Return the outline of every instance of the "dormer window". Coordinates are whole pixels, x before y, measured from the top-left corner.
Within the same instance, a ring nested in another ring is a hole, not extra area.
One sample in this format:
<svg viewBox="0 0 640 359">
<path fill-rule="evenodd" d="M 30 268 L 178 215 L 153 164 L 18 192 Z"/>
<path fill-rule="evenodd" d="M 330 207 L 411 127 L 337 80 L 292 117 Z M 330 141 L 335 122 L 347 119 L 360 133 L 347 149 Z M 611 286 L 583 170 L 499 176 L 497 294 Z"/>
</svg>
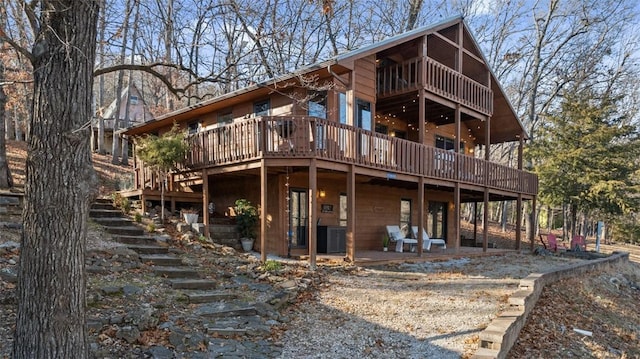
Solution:
<svg viewBox="0 0 640 359">
<path fill-rule="evenodd" d="M 130 104 L 133 105 L 137 105 L 138 103 L 138 97 L 139 96 L 131 95 L 129 99 L 130 100 Z"/>
</svg>

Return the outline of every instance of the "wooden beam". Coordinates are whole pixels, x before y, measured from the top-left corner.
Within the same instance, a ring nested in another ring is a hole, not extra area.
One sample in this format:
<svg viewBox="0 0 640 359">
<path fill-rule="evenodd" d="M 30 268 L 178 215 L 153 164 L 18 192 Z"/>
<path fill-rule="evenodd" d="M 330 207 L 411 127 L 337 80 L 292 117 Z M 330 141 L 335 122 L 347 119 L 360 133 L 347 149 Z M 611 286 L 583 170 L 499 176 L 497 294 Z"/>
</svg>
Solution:
<svg viewBox="0 0 640 359">
<path fill-rule="evenodd" d="M 516 217 L 516 250 L 520 250 L 521 248 L 521 239 L 522 241 L 521 234 L 522 211 L 523 203 L 522 198 L 522 194 L 518 194 L 516 208 L 517 206 L 516 212 L 517 210 Z"/>
<path fill-rule="evenodd" d="M 260 173 L 260 179 L 261 183 L 260 190 L 261 213 L 260 214 L 260 243 L 261 259 L 262 263 L 265 263 L 267 259 L 267 252 L 266 245 L 267 229 L 268 205 L 267 201 L 268 197 L 267 195 L 268 191 L 268 180 L 267 182 L 268 169 L 264 159 L 263 158 Z"/>
<path fill-rule="evenodd" d="M 457 181 L 454 188 L 454 214 L 453 212 L 454 218 L 454 242 L 455 252 L 457 255 L 460 251 L 460 192 L 460 187 Z"/>
<path fill-rule="evenodd" d="M 519 135 L 518 155 L 517 161 L 518 161 L 517 165 L 519 170 L 522 170 L 523 168 L 523 157 L 524 137 L 525 136 L 524 132 Z"/>
<path fill-rule="evenodd" d="M 483 222 L 483 252 L 487 252 L 488 244 L 488 231 L 489 225 L 488 221 L 489 221 L 488 209 L 489 199 L 489 191 L 488 187 L 485 187 L 484 196 Z"/>
<path fill-rule="evenodd" d="M 423 254 L 423 245 L 424 241 L 423 234 L 424 230 L 425 206 L 425 201 L 424 197 L 425 193 L 424 188 L 425 184 L 424 181 L 424 177 L 421 176 L 418 183 L 418 244 L 418 248 L 417 253 L 420 258 Z"/>
<path fill-rule="evenodd" d="M 209 201 L 209 186 L 207 170 L 205 168 L 202 172 L 203 185 L 202 186 L 202 208 L 204 228 L 206 237 L 210 239 L 210 222 L 208 205 Z"/>
<path fill-rule="evenodd" d="M 425 135 L 426 127 L 425 123 L 426 115 L 426 106 L 425 91 L 423 86 L 422 88 L 418 90 L 418 98 L 419 108 L 418 113 L 419 137 L 418 142 L 422 144 L 426 144 L 426 133 Z"/>
<path fill-rule="evenodd" d="M 531 217 L 532 223 L 531 225 L 532 229 L 530 233 L 529 232 L 530 250 L 533 252 L 535 245 L 535 239 L 534 241 L 535 235 L 535 231 L 537 224 L 537 215 L 536 210 L 537 202 L 537 198 L 535 195 L 532 200 L 532 210 Z"/>
<path fill-rule="evenodd" d="M 347 251 L 346 255 L 348 260 L 353 263 L 355 260 L 355 244 L 356 222 L 355 214 L 356 212 L 356 199 L 355 201 L 356 178 L 355 165 L 351 165 L 348 173 L 347 174 L 347 228 L 346 241 Z"/>
<path fill-rule="evenodd" d="M 317 232 L 316 228 L 317 216 L 316 204 L 317 186 L 317 167 L 316 160 L 312 158 L 309 168 L 309 210 L 308 208 L 309 216 L 308 229 L 309 265 L 313 271 L 316 267 L 317 243 Z"/>
</svg>

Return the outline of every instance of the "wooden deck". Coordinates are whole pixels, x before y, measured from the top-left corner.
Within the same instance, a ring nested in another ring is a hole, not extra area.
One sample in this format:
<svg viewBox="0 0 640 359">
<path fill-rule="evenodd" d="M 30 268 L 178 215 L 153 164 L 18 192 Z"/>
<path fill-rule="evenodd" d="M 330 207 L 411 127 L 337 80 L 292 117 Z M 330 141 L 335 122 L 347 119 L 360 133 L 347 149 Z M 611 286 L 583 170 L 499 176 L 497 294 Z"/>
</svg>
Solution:
<svg viewBox="0 0 640 359">
<path fill-rule="evenodd" d="M 254 162 L 263 159 L 318 159 L 340 164 L 354 164 L 361 167 L 384 171 L 390 179 L 399 174 L 421 176 L 430 179 L 487 187 L 491 189 L 533 196 L 538 192 L 538 180 L 535 174 L 481 159 L 354 127 L 308 116 L 272 116 L 250 119 L 195 134 L 190 139 L 192 143 L 185 170 L 197 171 L 205 168 Z M 146 186 L 144 181 L 148 180 L 147 169 L 137 167 L 136 184 L 139 188 Z"/>
</svg>

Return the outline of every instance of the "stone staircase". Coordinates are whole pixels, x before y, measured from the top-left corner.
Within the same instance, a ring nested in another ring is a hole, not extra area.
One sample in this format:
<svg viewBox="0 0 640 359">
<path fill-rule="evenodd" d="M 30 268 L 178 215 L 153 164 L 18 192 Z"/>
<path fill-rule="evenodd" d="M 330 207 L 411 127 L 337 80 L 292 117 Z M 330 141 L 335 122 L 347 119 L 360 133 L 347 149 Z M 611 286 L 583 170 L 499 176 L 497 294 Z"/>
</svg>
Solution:
<svg viewBox="0 0 640 359">
<path fill-rule="evenodd" d="M 217 243 L 231 247 L 237 250 L 241 248 L 239 237 L 235 223 L 226 218 L 211 218 L 210 221 L 211 221 L 210 230 L 209 230 L 211 239 L 216 243 Z"/>
<path fill-rule="evenodd" d="M 104 227 L 106 232 L 111 234 L 115 240 L 121 243 L 129 249 L 136 252 L 141 262 L 151 265 L 151 268 L 155 275 L 168 279 L 168 282 L 172 289 L 181 290 L 189 300 L 193 299 L 200 304 L 207 298 L 215 301 L 219 292 L 207 293 L 216 287 L 216 281 L 202 278 L 197 268 L 185 265 L 180 257 L 170 251 L 170 247 L 160 244 L 154 236 L 146 234 L 142 227 L 132 221 L 119 210 L 113 207 L 111 201 L 102 199 L 95 202 L 90 211 L 91 218 L 97 223 Z"/>
</svg>

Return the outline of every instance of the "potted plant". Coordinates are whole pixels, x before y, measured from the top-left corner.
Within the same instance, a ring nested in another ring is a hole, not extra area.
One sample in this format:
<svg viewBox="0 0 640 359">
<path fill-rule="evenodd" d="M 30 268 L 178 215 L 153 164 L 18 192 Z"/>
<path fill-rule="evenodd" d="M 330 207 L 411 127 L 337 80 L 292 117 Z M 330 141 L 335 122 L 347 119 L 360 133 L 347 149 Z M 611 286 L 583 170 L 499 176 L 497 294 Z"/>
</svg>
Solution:
<svg viewBox="0 0 640 359">
<path fill-rule="evenodd" d="M 249 251 L 253 248 L 253 244 L 256 237 L 256 232 L 255 228 L 259 220 L 258 210 L 251 202 L 245 199 L 238 199 L 235 203 L 236 223 L 241 239 L 243 250 Z"/>
<path fill-rule="evenodd" d="M 389 240 L 389 236 L 385 233 L 383 236 L 383 251 L 386 252 L 388 251 Z"/>
<path fill-rule="evenodd" d="M 198 220 L 199 214 L 198 216 L 198 211 L 194 209 L 183 209 L 182 212 L 185 222 L 190 225 L 197 222 Z"/>
</svg>

